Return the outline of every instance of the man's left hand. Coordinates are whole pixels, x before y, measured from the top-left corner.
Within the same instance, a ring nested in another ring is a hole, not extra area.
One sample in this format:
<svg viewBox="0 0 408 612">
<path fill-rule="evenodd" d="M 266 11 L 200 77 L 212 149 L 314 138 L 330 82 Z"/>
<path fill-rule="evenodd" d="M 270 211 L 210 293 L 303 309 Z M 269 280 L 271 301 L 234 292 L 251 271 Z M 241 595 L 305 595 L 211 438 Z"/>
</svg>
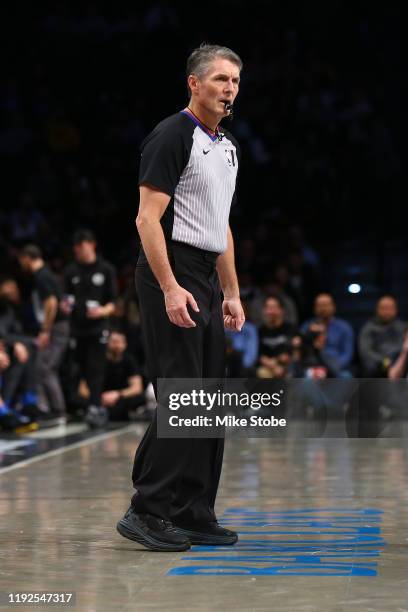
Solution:
<svg viewBox="0 0 408 612">
<path fill-rule="evenodd" d="M 38 334 L 36 341 L 38 348 L 42 349 L 46 348 L 49 344 L 50 340 L 50 333 L 45 331 L 43 331 Z"/>
<path fill-rule="evenodd" d="M 120 392 L 115 390 L 111 390 L 113 391 L 106 391 L 102 393 L 101 399 L 102 405 L 107 407 L 111 407 L 116 405 L 120 398 Z"/>
<path fill-rule="evenodd" d="M 103 306 L 95 306 L 97 307 L 88 308 L 87 311 L 87 318 L 92 319 L 99 319 L 105 317 L 105 310 Z"/>
<path fill-rule="evenodd" d="M 223 302 L 222 309 L 223 313 L 224 325 L 225 329 L 233 331 L 241 331 L 245 321 L 245 317 L 240 298 L 226 298 Z"/>
</svg>

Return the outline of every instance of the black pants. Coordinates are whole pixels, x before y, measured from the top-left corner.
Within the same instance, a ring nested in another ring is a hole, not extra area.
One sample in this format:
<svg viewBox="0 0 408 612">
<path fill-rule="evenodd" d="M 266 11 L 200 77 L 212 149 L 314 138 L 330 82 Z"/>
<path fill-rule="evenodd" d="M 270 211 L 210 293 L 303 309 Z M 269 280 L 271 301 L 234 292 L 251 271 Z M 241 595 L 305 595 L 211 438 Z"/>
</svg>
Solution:
<svg viewBox="0 0 408 612">
<path fill-rule="evenodd" d="M 136 284 L 139 298 L 148 372 L 157 396 L 157 378 L 223 378 L 225 370 L 225 340 L 218 275 L 215 268 L 216 254 L 204 251 L 172 241 L 169 245 L 169 256 L 178 284 L 193 294 L 201 312 L 195 313 L 189 308 L 190 315 L 197 324 L 196 328 L 181 328 L 171 323 L 166 313 L 163 294 L 149 266 L 139 260 L 136 272 Z M 202 524 L 215 520 L 214 506 L 222 465 L 224 440 L 220 438 L 205 439 L 157 438 L 157 413 L 137 449 L 132 476 L 133 484 L 137 492 L 132 499 L 132 504 L 138 513 L 150 513 L 183 526 Z"/>
<path fill-rule="evenodd" d="M 1 391 L 4 401 L 10 404 L 15 403 L 18 398 L 19 394 L 23 395 L 28 392 L 34 394 L 36 391 L 36 355 L 37 351 L 34 345 L 28 346 L 26 343 L 29 353 L 29 358 L 25 363 L 21 363 L 17 360 L 12 351 L 10 353 L 10 366 L 3 372 L 3 383 Z"/>
<path fill-rule="evenodd" d="M 59 369 L 67 347 L 69 339 L 69 325 L 67 321 L 61 321 L 54 324 L 52 331 L 49 345 L 45 348 L 37 352 L 36 368 L 38 397 L 38 407 L 45 412 L 54 412 L 61 415 L 66 413 L 66 408 L 65 400 L 60 382 Z"/>
<path fill-rule="evenodd" d="M 137 408 L 145 404 L 145 398 L 143 393 L 135 396 L 120 398 L 114 406 L 109 408 L 109 419 L 112 421 L 124 421 L 128 420 L 129 416 L 129 411 Z"/>
<path fill-rule="evenodd" d="M 94 405 L 100 405 L 101 399 L 101 394 L 103 389 L 106 360 L 106 342 L 103 334 L 97 335 L 84 336 L 75 338 L 76 345 L 75 350 L 75 360 L 79 367 L 78 374 L 80 378 L 84 378 L 88 386 L 90 394 L 89 404 Z"/>
</svg>

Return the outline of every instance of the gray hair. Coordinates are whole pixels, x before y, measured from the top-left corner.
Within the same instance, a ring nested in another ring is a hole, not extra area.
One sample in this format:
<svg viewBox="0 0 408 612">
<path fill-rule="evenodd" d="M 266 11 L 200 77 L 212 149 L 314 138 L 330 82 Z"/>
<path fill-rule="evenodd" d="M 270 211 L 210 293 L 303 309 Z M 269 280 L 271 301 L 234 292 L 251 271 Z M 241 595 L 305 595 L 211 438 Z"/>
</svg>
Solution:
<svg viewBox="0 0 408 612">
<path fill-rule="evenodd" d="M 217 58 L 225 59 L 237 65 L 240 71 L 242 71 L 243 63 L 240 57 L 233 51 L 227 47 L 202 43 L 198 48 L 194 49 L 188 58 L 186 74 L 187 78 L 190 74 L 194 74 L 200 78 L 202 78 L 209 68 L 211 63 Z M 189 96 L 191 94 L 190 87 L 188 87 Z"/>
</svg>

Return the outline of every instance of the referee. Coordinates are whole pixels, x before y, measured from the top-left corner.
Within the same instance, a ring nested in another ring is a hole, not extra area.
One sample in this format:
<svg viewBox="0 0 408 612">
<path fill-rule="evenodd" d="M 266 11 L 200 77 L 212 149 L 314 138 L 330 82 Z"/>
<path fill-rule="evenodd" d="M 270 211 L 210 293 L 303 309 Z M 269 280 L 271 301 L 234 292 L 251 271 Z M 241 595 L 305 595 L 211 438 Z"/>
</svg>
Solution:
<svg viewBox="0 0 408 612">
<path fill-rule="evenodd" d="M 228 219 L 235 189 L 240 153 L 238 144 L 231 134 L 219 126 L 219 122 L 229 115 L 238 92 L 242 61 L 233 51 L 225 47 L 204 44 L 192 52 L 186 65 L 190 100 L 186 108 L 160 122 L 142 143 L 139 183 L 140 189 L 140 205 L 136 223 L 142 243 L 136 271 L 136 284 L 139 297 L 148 371 L 157 395 L 157 378 L 223 378 L 225 371 L 225 329 L 238 331 L 242 328 L 245 319 L 240 300 L 234 261 L 234 247 Z M 215 500 L 221 471 L 224 439 L 173 439 L 157 438 L 157 413 L 136 451 L 132 477 L 135 492 L 129 508 L 116 527 L 120 534 L 153 550 L 169 551 L 186 550 L 193 544 L 225 545 L 237 542 L 237 534 L 218 525 L 214 510 Z"/>
</svg>

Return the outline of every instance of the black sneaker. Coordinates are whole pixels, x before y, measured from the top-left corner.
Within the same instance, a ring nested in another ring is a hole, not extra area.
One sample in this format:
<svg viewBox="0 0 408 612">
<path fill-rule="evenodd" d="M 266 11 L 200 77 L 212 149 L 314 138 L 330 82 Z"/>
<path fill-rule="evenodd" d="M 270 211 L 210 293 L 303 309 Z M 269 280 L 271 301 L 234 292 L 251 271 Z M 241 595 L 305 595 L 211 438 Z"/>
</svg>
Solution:
<svg viewBox="0 0 408 612">
<path fill-rule="evenodd" d="M 55 427 L 61 425 L 64 421 L 66 424 L 66 416 L 51 412 L 45 412 L 37 408 L 31 407 L 26 407 L 21 410 L 21 413 L 27 416 L 31 419 L 38 423 L 39 428 L 43 429 Z"/>
<path fill-rule="evenodd" d="M 65 415 L 54 413 L 47 413 L 38 418 L 38 422 L 41 429 L 46 428 L 57 427 L 62 425 L 66 425 L 67 419 Z"/>
<path fill-rule="evenodd" d="M 87 410 L 84 419 L 91 429 L 98 429 L 106 427 L 108 425 L 109 417 L 109 413 L 106 407 L 100 406 L 90 405 Z"/>
<path fill-rule="evenodd" d="M 117 530 L 122 536 L 141 544 L 150 550 L 166 552 L 183 551 L 190 549 L 190 542 L 187 537 L 177 533 L 170 522 L 147 514 L 137 514 L 131 505 L 122 519 L 117 524 Z"/>
<path fill-rule="evenodd" d="M 238 540 L 238 534 L 234 531 L 223 528 L 215 521 L 202 525 L 194 527 L 183 527 L 174 525 L 174 529 L 177 533 L 186 537 L 190 540 L 191 544 L 202 545 L 234 545 Z"/>
<path fill-rule="evenodd" d="M 0 415 L 0 430 L 9 433 L 23 434 L 38 430 L 38 424 L 26 416 L 22 415 L 16 410 L 12 408 L 3 406 Z"/>
</svg>

